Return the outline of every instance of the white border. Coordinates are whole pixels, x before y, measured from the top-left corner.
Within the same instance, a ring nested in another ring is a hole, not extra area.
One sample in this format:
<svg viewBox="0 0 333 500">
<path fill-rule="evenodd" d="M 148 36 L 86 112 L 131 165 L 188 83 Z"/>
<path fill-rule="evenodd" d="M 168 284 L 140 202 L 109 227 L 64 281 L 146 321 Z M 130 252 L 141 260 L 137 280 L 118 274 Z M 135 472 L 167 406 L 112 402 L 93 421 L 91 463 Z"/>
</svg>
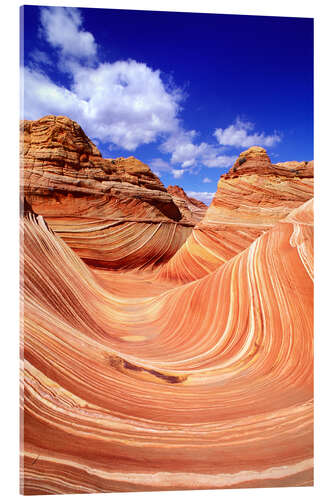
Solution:
<svg viewBox="0 0 333 500">
<path fill-rule="evenodd" d="M 171 500 L 209 498 L 240 499 L 261 498 L 280 499 L 281 495 L 287 499 L 330 498 L 332 493 L 331 478 L 332 423 L 333 407 L 330 403 L 332 388 L 332 337 L 333 333 L 331 312 L 332 308 L 332 227 L 333 208 L 330 202 L 333 197 L 332 188 L 333 153 L 331 143 L 333 110 L 332 105 L 332 9 L 327 2 L 317 2 L 302 0 L 281 0 L 277 2 L 237 0 L 226 2 L 207 0 L 203 1 L 167 0 L 121 0 L 112 1 L 94 0 L 66 1 L 56 0 L 45 2 L 30 0 L 27 5 L 45 5 L 112 8 L 193 12 L 207 12 L 298 17 L 315 17 L 315 117 L 316 223 L 315 255 L 316 259 L 315 326 L 315 352 L 316 376 L 315 393 L 316 403 L 315 426 L 315 488 L 289 488 L 142 493 L 112 494 L 112 498 L 140 500 L 159 499 Z M 2 468 L 1 494 L 5 499 L 18 498 L 18 451 L 19 447 L 18 430 L 18 133 L 19 107 L 19 7 L 23 2 L 12 0 L 2 4 L 1 15 L 1 95 L 2 99 L 1 116 L 1 184 L 0 188 L 1 212 L 1 292 L 0 303 L 4 308 L 1 317 L 2 379 L 2 440 L 1 452 Z M 92 500 L 104 498 L 93 494 L 86 497 Z M 43 495 L 34 498 L 48 498 Z M 52 498 L 65 498 L 57 495 Z M 81 498 L 80 494 L 72 498 Z"/>
</svg>

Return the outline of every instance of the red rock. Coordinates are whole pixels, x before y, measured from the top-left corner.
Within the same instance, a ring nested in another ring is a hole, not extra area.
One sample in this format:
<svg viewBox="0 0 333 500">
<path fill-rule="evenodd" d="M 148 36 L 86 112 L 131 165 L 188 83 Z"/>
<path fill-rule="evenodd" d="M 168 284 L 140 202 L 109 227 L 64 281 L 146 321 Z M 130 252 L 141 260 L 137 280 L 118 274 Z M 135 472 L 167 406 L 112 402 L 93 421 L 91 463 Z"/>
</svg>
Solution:
<svg viewBox="0 0 333 500">
<path fill-rule="evenodd" d="M 173 186 L 169 185 L 167 189 L 168 193 L 171 194 L 174 201 L 177 205 L 179 209 L 182 214 L 184 219 L 186 218 L 195 223 L 197 223 L 203 218 L 205 213 L 208 207 L 202 202 L 193 198 L 188 197 L 184 190 L 177 185 Z"/>
<path fill-rule="evenodd" d="M 153 174 L 149 167 L 133 157 L 110 159 L 103 159 L 99 151 L 78 124 L 66 117 L 47 116 L 39 120 L 22 122 L 21 146 L 25 204 L 36 214 L 43 215 L 52 229 L 57 233 L 83 258 L 95 265 L 116 268 L 126 269 L 155 266 L 169 259 L 184 242 L 189 235 L 194 224 L 190 217 L 184 219 L 176 204 L 157 176 Z"/>
<path fill-rule="evenodd" d="M 311 485 L 313 480 L 313 250 L 312 201 L 295 210 L 259 237 L 245 250 L 202 279 L 179 287 L 153 283 L 132 273 L 121 276 L 122 291 L 112 292 L 114 271 L 103 271 L 110 275 L 110 289 L 101 286 L 100 271 L 92 272 L 61 238 L 48 230 L 40 216 L 25 221 L 24 246 L 24 346 L 25 360 L 23 365 L 24 405 L 23 493 L 31 494 L 91 493 L 95 492 L 293 486 Z"/>
<path fill-rule="evenodd" d="M 264 148 L 252 147 L 242 153 L 228 173 L 221 176 L 216 194 L 203 219 L 194 229 L 187 241 L 168 263 L 163 266 L 158 274 L 158 279 L 169 279 L 182 283 L 198 279 L 215 270 L 222 264 L 249 246 L 254 240 L 280 220 L 287 216 L 289 212 L 313 197 L 313 162 L 287 162 L 282 164 L 272 165 Z"/>
<path fill-rule="evenodd" d="M 291 486 L 313 485 L 313 162 L 272 164 L 263 148 L 253 148 L 241 154 L 235 169 L 220 178 L 214 200 L 189 238 L 195 205 L 178 186 L 169 193 L 148 167 L 134 158 L 104 159 L 79 126 L 65 117 L 46 117 L 40 121 L 23 123 L 22 167 L 25 175 L 22 227 L 22 282 L 24 304 L 22 322 L 22 423 L 24 427 L 22 447 L 22 494 L 51 494 Z"/>
</svg>

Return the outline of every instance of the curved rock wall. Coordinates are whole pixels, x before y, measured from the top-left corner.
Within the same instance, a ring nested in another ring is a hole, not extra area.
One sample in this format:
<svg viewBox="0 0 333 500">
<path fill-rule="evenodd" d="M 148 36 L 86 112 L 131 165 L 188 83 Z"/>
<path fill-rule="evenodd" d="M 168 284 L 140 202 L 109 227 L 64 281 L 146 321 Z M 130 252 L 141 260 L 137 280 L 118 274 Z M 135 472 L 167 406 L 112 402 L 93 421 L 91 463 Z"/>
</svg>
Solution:
<svg viewBox="0 0 333 500">
<path fill-rule="evenodd" d="M 29 494 L 217 488 L 292 486 L 312 484 L 313 420 L 312 323 L 313 319 L 312 244 L 312 201 L 309 201 L 254 241 L 249 247 L 203 279 L 177 287 L 142 282 L 141 292 L 135 296 L 134 277 L 130 274 L 122 275 L 122 284 L 130 293 L 115 293 L 102 286 L 102 282 L 62 240 L 47 228 L 42 218 L 26 220 L 24 236 L 25 277 L 24 281 L 25 313 L 23 381 L 24 385 L 24 493 Z"/>
<path fill-rule="evenodd" d="M 231 170 L 220 179 L 216 194 L 208 211 L 176 185 L 166 188 L 147 166 L 134 158 L 105 159 L 76 123 L 65 117 L 49 116 L 34 122 L 22 122 L 22 208 L 26 215 L 22 219 L 22 301 L 22 406 L 24 430 L 22 448 L 22 492 L 27 495 L 134 491 L 292 486 L 313 485 L 313 162 L 289 162 L 272 165 L 264 148 L 254 147 L 242 153 Z"/>
</svg>

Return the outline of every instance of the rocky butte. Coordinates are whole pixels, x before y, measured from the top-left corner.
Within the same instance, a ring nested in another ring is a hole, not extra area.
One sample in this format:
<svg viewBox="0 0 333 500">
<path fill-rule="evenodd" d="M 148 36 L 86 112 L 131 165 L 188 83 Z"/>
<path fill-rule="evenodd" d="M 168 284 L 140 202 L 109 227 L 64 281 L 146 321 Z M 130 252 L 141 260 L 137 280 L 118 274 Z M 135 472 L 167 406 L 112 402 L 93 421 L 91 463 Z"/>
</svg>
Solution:
<svg viewBox="0 0 333 500">
<path fill-rule="evenodd" d="M 194 489 L 300 486 L 313 485 L 313 162 L 272 164 L 264 148 L 255 147 L 241 153 L 231 170 L 220 178 L 215 196 L 203 219 L 194 226 L 192 208 L 180 187 L 165 188 L 147 166 L 132 158 L 105 160 L 77 124 L 67 118 L 49 116 L 37 121 L 22 123 L 23 189 L 26 203 L 22 221 L 22 296 L 24 300 L 22 339 L 22 402 L 24 441 L 22 448 L 21 491 L 27 495 Z"/>
<path fill-rule="evenodd" d="M 58 234 L 85 260 L 97 266 L 126 269 L 155 266 L 168 260 L 186 240 L 198 218 L 197 212 L 193 211 L 193 202 L 183 203 L 179 209 L 179 199 L 170 195 L 158 177 L 152 173 L 149 167 L 134 157 L 110 159 L 104 159 L 99 151 L 77 123 L 64 116 L 47 116 L 35 121 L 22 121 L 21 126 L 21 158 L 24 198 L 24 206 L 35 213 L 44 217 L 50 227 Z"/>
<path fill-rule="evenodd" d="M 260 235 L 289 214 L 289 212 L 313 197 L 313 161 L 272 164 L 264 148 L 254 146 L 241 153 L 234 165 L 227 174 L 222 175 L 218 183 L 217 190 L 212 202 L 201 221 L 195 227 L 192 233 L 180 250 L 159 272 L 159 279 L 170 279 L 182 283 L 198 279 L 215 270 L 222 264 L 246 248 Z"/>
</svg>

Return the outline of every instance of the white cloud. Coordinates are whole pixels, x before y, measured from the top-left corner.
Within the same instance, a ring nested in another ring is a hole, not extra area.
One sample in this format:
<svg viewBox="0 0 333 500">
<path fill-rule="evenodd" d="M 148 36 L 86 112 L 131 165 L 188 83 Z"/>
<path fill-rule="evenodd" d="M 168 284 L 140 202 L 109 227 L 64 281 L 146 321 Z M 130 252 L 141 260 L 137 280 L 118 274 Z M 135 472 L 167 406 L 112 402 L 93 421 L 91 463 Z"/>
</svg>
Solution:
<svg viewBox="0 0 333 500">
<path fill-rule="evenodd" d="M 253 123 L 243 121 L 237 118 L 235 124 L 233 124 L 224 129 L 219 128 L 215 130 L 214 135 L 216 138 L 220 145 L 226 146 L 243 147 L 248 147 L 256 145 L 269 147 L 281 141 L 281 137 L 276 132 L 272 135 L 266 135 L 263 133 L 248 133 L 255 128 Z"/>
<path fill-rule="evenodd" d="M 169 173 L 171 175 L 176 179 L 181 178 L 186 170 L 180 169 L 176 169 L 172 167 L 169 163 L 164 160 L 160 158 L 155 158 L 151 160 L 149 164 L 152 170 L 156 175 L 160 176 L 165 172 Z"/>
<path fill-rule="evenodd" d="M 159 170 L 170 170 L 171 168 L 170 164 L 164 160 L 160 158 L 155 158 L 151 160 L 150 165 L 150 166 Z"/>
<path fill-rule="evenodd" d="M 76 58 L 87 57 L 92 57 L 96 55 L 97 51 L 97 46 L 93 35 L 89 32 L 82 30 L 82 19 L 79 10 L 74 8 L 54 7 L 45 7 L 41 9 L 41 22 L 45 38 L 52 46 L 61 50 L 63 56 L 72 56 Z"/>
<path fill-rule="evenodd" d="M 210 178 L 206 177 L 203 179 L 203 183 L 211 183 L 212 181 Z"/>
<path fill-rule="evenodd" d="M 181 178 L 185 171 L 183 170 L 172 169 L 172 174 L 175 179 Z"/>
<path fill-rule="evenodd" d="M 161 80 L 159 70 L 154 71 L 146 65 L 132 60 L 101 64 L 96 69 L 80 66 L 74 69 L 73 73 L 74 83 L 72 87 L 73 92 L 83 101 L 87 103 L 85 110 L 84 120 L 88 126 L 88 136 L 90 128 L 103 141 L 108 141 L 132 151 L 141 144 L 146 144 L 155 141 L 161 134 L 174 132 L 178 126 L 177 113 L 179 109 L 179 92 L 168 91 Z"/>
<path fill-rule="evenodd" d="M 217 168 L 219 167 L 224 168 L 231 167 L 238 157 L 234 155 L 222 155 L 218 153 L 218 149 L 212 146 L 209 146 L 206 151 L 202 158 L 202 162 L 206 167 L 213 168 Z"/>
<path fill-rule="evenodd" d="M 215 194 L 215 192 L 204 192 L 188 191 L 187 194 L 190 197 L 195 198 L 203 202 L 208 205 L 210 204 Z"/>
<path fill-rule="evenodd" d="M 184 131 L 179 119 L 180 103 L 184 97 L 183 93 L 169 82 L 165 84 L 162 80 L 160 71 L 133 60 L 100 63 L 97 56 L 97 45 L 92 34 L 84 30 L 80 11 L 74 8 L 54 7 L 42 7 L 41 12 L 41 34 L 50 45 L 58 50 L 58 57 L 54 64 L 58 63 L 58 70 L 69 74 L 72 84 L 67 88 L 53 82 L 37 64 L 47 64 L 47 54 L 39 51 L 30 54 L 31 66 L 24 69 L 24 99 L 25 119 L 37 119 L 47 114 L 66 115 L 79 123 L 90 137 L 108 144 L 109 150 L 116 146 L 133 152 L 138 146 L 162 140 L 161 151 L 170 154 L 170 164 L 161 159 L 155 158 L 151 164 L 152 169 L 157 175 L 167 171 L 176 178 L 180 178 L 185 172 L 195 172 L 195 167 L 222 168 L 231 167 L 237 157 L 232 155 L 225 154 L 225 146 L 248 146 L 253 144 L 270 145 L 280 140 L 277 135 L 269 136 L 248 133 L 253 129 L 252 123 L 239 121 L 225 129 L 216 129 L 214 134 L 220 145 L 197 141 L 198 133 L 194 130 Z"/>
<path fill-rule="evenodd" d="M 183 168 L 185 168 L 193 166 L 202 148 L 201 144 L 198 146 L 193 144 L 193 140 L 196 134 L 196 131 L 192 130 L 191 131 L 177 130 L 175 134 L 171 135 L 162 145 L 162 150 L 167 153 L 171 153 L 171 163 L 180 163 Z"/>
<path fill-rule="evenodd" d="M 236 156 L 220 155 L 221 149 L 202 141 L 200 144 L 194 144 L 193 141 L 198 133 L 193 130 L 189 131 L 179 130 L 176 134 L 171 135 L 162 145 L 161 150 L 171 154 L 171 164 L 180 163 L 182 168 L 188 168 L 200 163 L 205 166 L 210 167 L 227 167 L 231 166 L 237 158 Z"/>
<path fill-rule="evenodd" d="M 44 52 L 37 49 L 36 49 L 31 52 L 30 57 L 32 61 L 38 64 L 42 63 L 48 66 L 50 66 L 52 65 L 52 61 L 48 54 Z"/>
<path fill-rule="evenodd" d="M 24 68 L 22 77 L 24 81 L 24 118 L 29 119 L 37 119 L 45 115 L 49 114 L 66 115 L 79 122 L 84 113 L 84 107 L 86 103 L 82 101 L 72 92 L 63 87 L 54 84 L 47 76 L 40 72 L 29 68 Z"/>
<path fill-rule="evenodd" d="M 169 163 L 164 160 L 160 158 L 153 158 L 149 163 L 149 165 L 151 169 L 157 176 L 161 176 L 163 172 L 167 172 L 170 173 L 172 169 L 172 168 Z"/>
<path fill-rule="evenodd" d="M 50 44 L 61 49 L 59 69 L 70 74 L 73 82 L 69 89 L 53 83 L 35 64 L 24 70 L 24 107 L 26 119 L 38 119 L 46 114 L 64 114 L 77 121 L 90 137 L 95 137 L 101 141 L 132 151 L 140 145 L 156 141 L 161 135 L 174 133 L 179 127 L 177 115 L 182 94 L 179 89 L 164 85 L 159 70 L 153 70 L 145 64 L 133 60 L 99 64 L 96 54 L 96 45 L 93 35 L 82 30 L 82 20 L 78 9 L 53 7 L 41 9 L 42 33 Z"/>
</svg>

